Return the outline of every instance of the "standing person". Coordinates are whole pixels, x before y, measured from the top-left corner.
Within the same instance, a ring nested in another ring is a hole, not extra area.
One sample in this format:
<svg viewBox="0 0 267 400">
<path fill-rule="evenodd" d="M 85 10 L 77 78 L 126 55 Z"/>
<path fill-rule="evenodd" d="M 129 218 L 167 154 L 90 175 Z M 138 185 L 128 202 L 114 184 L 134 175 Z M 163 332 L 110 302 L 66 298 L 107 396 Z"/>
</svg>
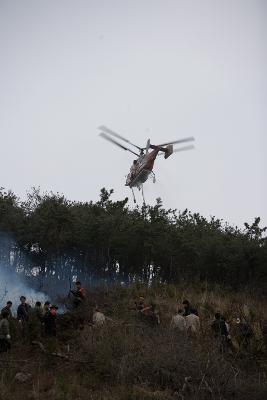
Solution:
<svg viewBox="0 0 267 400">
<path fill-rule="evenodd" d="M 232 341 L 230 331 L 230 325 L 227 321 L 225 317 L 222 315 L 221 314 L 221 318 L 224 322 L 226 327 L 227 332 L 226 343 L 229 350 L 233 353 L 237 352 L 236 351 L 236 349 Z"/>
<path fill-rule="evenodd" d="M 182 304 L 183 304 L 184 312 L 183 311 L 183 316 L 185 317 L 191 314 L 191 311 L 194 310 L 194 314 L 197 315 L 198 315 L 198 314 L 197 310 L 193 307 L 189 301 L 185 299 Z"/>
<path fill-rule="evenodd" d="M 229 333 L 228 332 L 227 326 L 223 318 L 219 312 L 217 312 L 214 317 L 215 318 L 211 325 L 211 328 L 214 333 L 214 338 L 218 341 L 219 349 L 220 352 L 223 353 L 225 352 L 227 339 Z"/>
<path fill-rule="evenodd" d="M 42 303 L 38 301 L 35 303 L 34 312 L 35 315 L 39 321 L 42 321 L 43 317 L 43 309 L 41 304 Z"/>
<path fill-rule="evenodd" d="M 174 328 L 176 332 L 185 332 L 186 330 L 186 323 L 185 318 L 183 315 L 183 310 L 179 308 L 175 315 L 172 316 L 172 318 L 170 326 L 173 330 Z"/>
<path fill-rule="evenodd" d="M 22 328 L 22 335 L 25 336 L 26 334 L 27 324 L 29 320 L 30 309 L 31 309 L 30 305 L 27 303 L 26 302 L 26 298 L 25 296 L 21 296 L 20 298 L 21 304 L 18 306 L 17 311 L 17 318 Z"/>
<path fill-rule="evenodd" d="M 197 310 L 193 309 L 191 309 L 190 312 L 190 314 L 185 317 L 186 323 L 186 329 L 188 334 L 191 335 L 195 335 L 199 332 L 200 328 L 200 319 L 198 315 L 197 314 Z"/>
<path fill-rule="evenodd" d="M 47 315 L 48 315 L 50 311 L 50 307 L 51 305 L 49 301 L 45 301 L 42 311 L 41 329 L 41 335 L 44 336 L 45 334 L 45 319 Z"/>
<path fill-rule="evenodd" d="M 13 317 L 12 316 L 12 301 L 7 301 L 6 305 L 1 311 L 1 317 L 2 319 L 2 315 L 4 311 L 7 311 L 9 315 L 9 318 Z"/>
<path fill-rule="evenodd" d="M 44 303 L 43 310 L 43 318 L 44 316 L 48 311 L 49 313 L 50 307 L 51 305 L 49 301 L 47 301 Z"/>
<path fill-rule="evenodd" d="M 241 321 L 240 318 L 237 318 L 238 334 L 238 338 L 239 346 L 240 348 L 244 348 L 246 350 L 249 348 L 251 340 L 254 334 L 252 329 L 248 322 L 247 322 L 243 317 Z"/>
<path fill-rule="evenodd" d="M 5 310 L 2 314 L 2 318 L 0 321 L 0 353 L 2 352 L 6 352 L 11 349 L 10 339 L 11 339 L 10 335 L 9 320 L 8 322 L 9 316 L 9 312 Z"/>
<path fill-rule="evenodd" d="M 20 321 L 26 321 L 26 323 L 29 319 L 30 308 L 31 308 L 29 304 L 27 303 L 26 302 L 26 298 L 25 296 L 21 296 L 20 299 L 21 304 L 18 306 L 17 311 L 17 319 Z"/>
<path fill-rule="evenodd" d="M 52 305 L 49 310 L 45 315 L 43 321 L 44 319 L 44 332 L 46 336 L 56 336 L 56 325 L 57 313 L 58 307 L 54 305 Z"/>
<path fill-rule="evenodd" d="M 80 281 L 77 281 L 75 284 L 76 288 L 73 290 L 71 290 L 71 294 L 72 293 L 74 297 L 73 304 L 74 308 L 77 308 L 83 304 L 86 296 L 86 292 L 85 288 L 83 288 Z"/>
<path fill-rule="evenodd" d="M 223 318 L 219 312 L 217 312 L 214 317 L 215 318 L 211 325 L 211 327 L 214 333 L 215 338 L 220 337 L 225 337 L 225 339 L 228 335 L 228 332 L 226 324 Z"/>
</svg>

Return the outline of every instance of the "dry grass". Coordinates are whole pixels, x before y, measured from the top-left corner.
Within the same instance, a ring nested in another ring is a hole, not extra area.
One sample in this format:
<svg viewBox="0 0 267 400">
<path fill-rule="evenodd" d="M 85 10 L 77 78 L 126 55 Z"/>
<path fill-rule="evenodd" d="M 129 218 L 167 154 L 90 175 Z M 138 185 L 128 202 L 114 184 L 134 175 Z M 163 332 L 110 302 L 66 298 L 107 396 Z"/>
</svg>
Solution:
<svg viewBox="0 0 267 400">
<path fill-rule="evenodd" d="M 86 322 L 83 330 L 79 329 L 78 317 L 63 316 L 59 324 L 59 335 L 56 341 L 42 340 L 47 350 L 60 352 L 68 356 L 69 360 L 58 358 L 49 354 L 43 354 L 29 343 L 22 344 L 18 334 L 11 353 L 7 356 L 0 354 L 0 399 L 8 397 L 12 399 L 60 400 L 85 399 L 109 400 L 113 399 L 124 400 L 215 399 L 257 400 L 265 398 L 267 387 L 267 371 L 266 352 L 260 332 L 259 323 L 266 315 L 266 302 L 242 293 L 234 293 L 217 290 L 180 288 L 168 285 L 149 289 L 139 286 L 128 289 L 119 287 L 98 289 L 91 293 L 85 315 L 89 322 L 92 312 L 92 305 L 97 303 L 111 319 L 103 329 L 94 329 Z M 238 348 L 235 354 L 221 355 L 210 331 L 210 324 L 214 314 L 218 310 L 222 311 L 231 320 L 235 315 L 247 314 L 255 332 L 251 347 L 247 352 Z M 202 323 L 202 332 L 195 338 L 189 338 L 172 333 L 169 328 L 172 311 L 186 297 L 198 308 Z M 139 319 L 133 307 L 135 299 L 141 295 L 157 304 L 161 315 L 162 325 L 152 329 L 145 319 Z M 15 374 L 21 371 L 29 372 L 33 377 L 26 383 L 20 384 L 14 381 Z"/>
</svg>

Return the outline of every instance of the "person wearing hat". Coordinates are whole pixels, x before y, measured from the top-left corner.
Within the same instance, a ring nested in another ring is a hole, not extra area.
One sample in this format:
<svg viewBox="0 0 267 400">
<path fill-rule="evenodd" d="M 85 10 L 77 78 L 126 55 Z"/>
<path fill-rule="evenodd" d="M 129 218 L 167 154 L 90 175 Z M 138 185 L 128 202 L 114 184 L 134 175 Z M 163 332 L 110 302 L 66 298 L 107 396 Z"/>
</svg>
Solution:
<svg viewBox="0 0 267 400">
<path fill-rule="evenodd" d="M 57 313 L 58 307 L 54 305 L 52 305 L 49 310 L 44 316 L 44 332 L 46 336 L 50 336 L 51 337 L 56 336 L 56 325 Z"/>
<path fill-rule="evenodd" d="M 140 296 L 138 300 L 139 301 L 135 301 L 135 306 L 137 311 L 143 311 L 148 308 L 147 304 L 145 304 L 145 300 L 144 297 Z"/>
</svg>

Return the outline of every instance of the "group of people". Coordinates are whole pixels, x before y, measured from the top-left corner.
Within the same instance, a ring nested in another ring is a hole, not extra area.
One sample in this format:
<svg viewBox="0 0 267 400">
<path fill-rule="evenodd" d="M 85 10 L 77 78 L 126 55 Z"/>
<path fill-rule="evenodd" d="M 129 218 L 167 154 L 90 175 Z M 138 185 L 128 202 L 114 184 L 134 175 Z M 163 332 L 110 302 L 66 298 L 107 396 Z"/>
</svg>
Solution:
<svg viewBox="0 0 267 400">
<path fill-rule="evenodd" d="M 13 317 L 12 308 L 12 301 L 8 301 L 5 307 L 1 310 L 0 325 L 0 352 L 5 352 L 9 350 L 11 346 L 10 324 L 9 321 L 13 318 L 17 320 L 21 328 L 22 336 L 26 338 L 29 322 L 34 319 L 39 323 L 41 335 L 51 337 L 56 336 L 56 323 L 58 307 L 47 301 L 42 305 L 40 301 L 36 302 L 34 307 L 31 307 L 25 296 L 21 296 L 17 312 L 16 318 Z M 174 332 L 194 337 L 202 332 L 200 319 L 197 310 L 188 300 L 184 300 L 181 307 L 177 307 L 175 314 L 171 317 L 170 327 Z M 221 313 L 217 312 L 210 327 L 214 337 L 217 341 L 221 352 L 229 351 L 234 352 L 235 348 L 232 342 L 229 324 Z M 139 317 L 143 318 L 154 327 L 161 324 L 160 314 L 155 304 L 148 305 L 143 297 L 139 297 L 134 307 Z M 235 325 L 238 329 L 239 344 L 247 349 L 253 336 L 253 330 L 246 320 L 237 318 Z M 86 291 L 82 286 L 80 281 L 76 281 L 74 290 L 69 290 L 72 297 L 72 307 L 74 310 L 83 309 L 82 305 L 85 304 L 86 296 Z M 106 323 L 106 318 L 99 308 L 95 307 L 93 315 L 92 325 L 95 327 L 101 327 Z"/>
<path fill-rule="evenodd" d="M 239 348 L 248 349 L 252 338 L 253 338 L 254 334 L 252 327 L 245 318 L 235 318 L 232 327 L 221 312 L 216 312 L 210 327 L 214 337 L 217 342 L 220 353 L 229 352 L 234 353 L 236 349 L 232 341 L 231 332 L 231 327 L 235 332 L 235 336 L 239 346 Z M 188 300 L 183 300 L 183 309 L 178 309 L 176 315 L 172 316 L 171 327 L 180 331 L 181 332 L 185 332 L 190 335 L 196 335 L 201 332 L 201 325 L 197 310 L 190 304 Z"/>
<path fill-rule="evenodd" d="M 175 315 L 173 315 L 170 326 L 171 326 L 171 328 L 175 329 L 181 332 L 186 332 L 189 334 L 196 334 L 200 329 L 200 318 L 199 318 L 197 309 L 192 306 L 188 300 L 184 300 L 182 304 L 183 304 L 183 308 L 178 308 Z"/>
<path fill-rule="evenodd" d="M 40 327 L 41 332 L 40 333 L 46 336 L 56 336 L 56 322 L 58 306 L 52 305 L 47 300 L 43 305 L 38 300 L 33 308 L 28 302 L 25 296 L 20 296 L 20 303 L 17 309 L 16 318 L 13 316 L 12 307 L 13 304 L 12 301 L 8 301 L 5 307 L 1 310 L 0 323 L 0 352 L 5 352 L 10 349 L 11 345 L 10 322 L 13 318 L 17 320 L 21 330 L 22 337 L 26 337 L 28 329 L 29 322 L 35 320 Z"/>
<path fill-rule="evenodd" d="M 57 323 L 56 325 L 58 307 L 47 301 L 43 304 L 37 300 L 33 308 L 28 302 L 25 296 L 21 296 L 19 305 L 17 308 L 16 316 L 13 315 L 12 308 L 13 303 L 9 300 L 4 308 L 2 308 L 0 316 L 0 352 L 7 352 L 11 347 L 11 343 L 10 322 L 16 319 L 21 329 L 21 334 L 23 338 L 27 337 L 29 324 L 34 321 L 38 328 L 41 336 L 55 337 L 57 333 Z M 86 291 L 82 286 L 80 281 L 76 281 L 74 290 L 70 290 L 71 300 L 71 308 L 74 310 L 82 309 L 82 305 L 85 303 L 86 295 Z M 98 326 L 102 326 L 105 322 L 105 317 L 99 308 L 95 308 L 93 318 L 93 325 Z"/>
<path fill-rule="evenodd" d="M 182 332 L 195 333 L 199 331 L 200 327 L 200 321 L 197 310 L 192 306 L 188 300 L 183 300 L 183 308 L 177 308 L 175 315 L 172 316 L 170 327 L 178 331 Z M 158 325 L 161 323 L 159 311 L 154 303 L 147 305 L 145 301 L 144 297 L 139 297 L 138 301 L 135 301 L 135 308 L 140 316 L 144 317 L 146 320 L 151 322 L 151 325 Z"/>
<path fill-rule="evenodd" d="M 175 314 L 171 317 L 170 327 L 174 332 L 191 337 L 195 337 L 203 333 L 203 329 L 201 327 L 201 321 L 197 309 L 186 299 L 182 302 L 182 306 L 177 306 Z M 232 341 L 230 329 L 230 325 L 222 313 L 218 312 L 215 315 L 210 327 L 212 333 L 218 345 L 220 352 L 229 352 L 234 353 L 236 349 Z M 234 321 L 234 326 L 235 336 L 240 348 L 247 349 L 249 348 L 251 340 L 254 335 L 251 325 L 243 318 L 236 318 Z M 146 317 L 147 321 L 154 321 L 154 324 L 160 324 L 160 315 L 154 304 L 150 305 L 146 305 L 144 297 L 140 297 L 138 301 L 135 302 L 135 307 L 138 312 L 138 314 Z"/>
</svg>

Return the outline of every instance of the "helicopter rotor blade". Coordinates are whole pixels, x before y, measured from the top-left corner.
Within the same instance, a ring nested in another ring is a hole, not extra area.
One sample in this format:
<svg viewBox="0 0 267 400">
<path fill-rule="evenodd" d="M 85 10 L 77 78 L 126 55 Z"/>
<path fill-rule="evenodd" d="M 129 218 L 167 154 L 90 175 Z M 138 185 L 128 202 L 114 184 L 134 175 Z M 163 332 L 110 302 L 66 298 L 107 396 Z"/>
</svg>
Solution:
<svg viewBox="0 0 267 400">
<path fill-rule="evenodd" d="M 122 145 L 113 139 L 109 137 L 109 136 L 102 132 L 98 135 L 100 136 L 108 141 L 121 148 L 124 150 L 128 151 L 134 154 L 139 157 L 139 154 L 136 153 L 130 149 Z"/>
<path fill-rule="evenodd" d="M 184 143 L 185 142 L 193 141 L 195 140 L 194 137 L 187 137 L 189 138 L 185 138 L 178 140 L 169 142 L 158 145 L 159 146 L 164 146 L 172 144 Z"/>
<path fill-rule="evenodd" d="M 185 146 L 174 150 L 173 153 L 176 153 L 177 152 L 190 150 L 195 148 L 194 145 L 187 145 L 189 146 Z"/>
<path fill-rule="evenodd" d="M 125 142 L 130 144 L 140 150 L 142 150 L 142 148 L 132 143 L 127 139 L 115 132 L 103 125 L 99 127 L 99 129 L 106 133 L 107 133 L 114 136 L 119 139 L 125 141 Z"/>
</svg>

